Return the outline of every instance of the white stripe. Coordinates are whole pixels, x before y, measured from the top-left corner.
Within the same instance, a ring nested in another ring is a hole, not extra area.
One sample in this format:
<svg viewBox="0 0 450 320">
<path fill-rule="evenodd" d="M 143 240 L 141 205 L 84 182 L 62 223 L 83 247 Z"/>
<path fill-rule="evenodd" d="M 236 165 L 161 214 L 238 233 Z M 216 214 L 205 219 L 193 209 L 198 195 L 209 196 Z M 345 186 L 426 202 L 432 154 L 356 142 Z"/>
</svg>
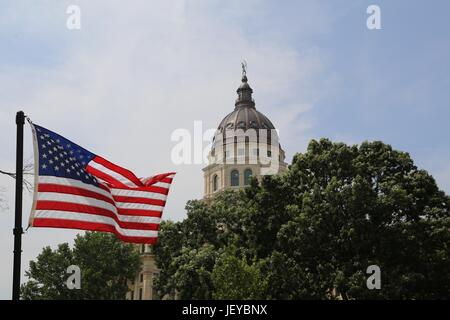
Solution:
<svg viewBox="0 0 450 320">
<path fill-rule="evenodd" d="M 171 183 L 159 182 L 153 184 L 150 186 L 154 186 L 164 188 L 169 189 L 171 185 Z"/>
<path fill-rule="evenodd" d="M 55 201 L 65 202 L 84 205 L 91 206 L 108 210 L 117 215 L 117 208 L 112 204 L 105 201 L 93 198 L 77 195 L 63 193 L 55 192 L 39 192 L 38 196 L 38 200 Z"/>
<path fill-rule="evenodd" d="M 149 198 L 159 200 L 165 200 L 167 199 L 167 195 L 159 193 L 151 192 L 140 190 L 132 190 L 116 188 L 110 188 L 111 192 L 113 196 L 125 196 L 132 197 Z"/>
<path fill-rule="evenodd" d="M 137 187 L 139 186 L 124 176 L 106 167 L 99 163 L 95 162 L 95 160 L 93 160 L 89 162 L 87 166 L 98 170 L 105 174 L 106 174 L 124 184 L 128 186 Z"/>
<path fill-rule="evenodd" d="M 121 215 L 119 219 L 122 221 L 127 222 L 146 223 L 156 224 L 160 224 L 161 220 L 161 218 L 148 216 L 131 216 Z"/>
<path fill-rule="evenodd" d="M 146 230 L 124 229 L 119 226 L 115 220 L 109 217 L 102 216 L 82 213 L 75 213 L 62 211 L 42 210 L 37 210 L 34 218 L 39 218 L 62 219 L 67 220 L 88 222 L 105 224 L 113 226 L 120 234 L 125 236 L 144 237 L 149 237 L 153 238 L 158 236 L 158 231 L 154 230 Z"/>
<path fill-rule="evenodd" d="M 158 211 L 162 212 L 164 207 L 164 206 L 153 205 L 137 203 L 120 202 L 116 202 L 116 204 L 117 208 L 126 209 L 132 209 L 147 210 Z"/>
<path fill-rule="evenodd" d="M 69 178 L 65 178 L 50 176 L 39 176 L 39 183 L 56 184 L 81 188 L 90 191 L 103 195 L 113 200 L 111 193 L 99 187 L 89 184 L 87 184 L 77 180 Z"/>
<path fill-rule="evenodd" d="M 38 192 L 38 200 L 66 202 L 76 204 L 80 204 L 105 209 L 110 211 L 117 216 L 120 221 L 128 222 L 147 223 L 160 223 L 160 218 L 156 217 L 139 216 L 127 215 L 121 215 L 117 213 L 117 208 L 111 204 L 107 202 L 100 200 L 92 198 L 76 195 L 59 193 L 47 192 Z M 154 209 L 147 209 L 149 210 L 162 211 L 163 208 L 160 207 L 160 210 Z M 91 213 L 87 213 L 87 214 L 95 215 Z"/>
</svg>

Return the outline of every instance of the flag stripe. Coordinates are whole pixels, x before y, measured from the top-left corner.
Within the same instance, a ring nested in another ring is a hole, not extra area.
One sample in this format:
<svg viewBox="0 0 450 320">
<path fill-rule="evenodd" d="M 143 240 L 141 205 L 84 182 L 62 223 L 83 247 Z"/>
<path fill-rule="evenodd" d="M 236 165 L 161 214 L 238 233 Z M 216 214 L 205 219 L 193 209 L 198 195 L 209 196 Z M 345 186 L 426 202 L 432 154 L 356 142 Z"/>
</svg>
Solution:
<svg viewBox="0 0 450 320">
<path fill-rule="evenodd" d="M 168 189 L 161 190 L 161 188 L 147 187 L 145 188 L 148 190 L 140 189 L 129 189 L 117 188 L 115 187 L 110 189 L 112 195 L 115 196 L 121 196 L 138 197 L 157 199 L 162 200 L 166 200 L 168 192 Z"/>
<path fill-rule="evenodd" d="M 170 183 L 161 182 L 157 182 L 157 183 L 152 184 L 152 187 L 158 187 L 166 189 L 169 189 L 170 187 Z"/>
<path fill-rule="evenodd" d="M 108 188 L 101 188 L 72 179 L 68 178 L 64 178 L 51 176 L 39 176 L 38 183 L 41 184 L 51 184 L 67 186 L 71 186 L 81 188 L 86 190 L 95 192 L 110 198 L 112 199 L 111 193 Z"/>
<path fill-rule="evenodd" d="M 115 177 L 121 181 L 126 181 L 130 182 L 124 184 L 130 184 L 133 186 L 139 186 L 137 187 L 143 186 L 142 182 L 130 171 L 126 169 L 116 165 L 101 157 L 97 156 L 98 157 L 95 157 L 93 161 L 97 164 L 102 166 L 94 166 L 99 170 L 104 172 L 103 168 L 109 169 L 111 173 L 114 173 L 113 177 Z M 91 166 L 91 163 L 87 164 Z"/>
<path fill-rule="evenodd" d="M 128 186 L 120 181 L 114 178 L 108 174 L 103 171 L 98 169 L 91 165 L 88 165 L 85 170 L 94 176 L 98 179 L 105 183 L 122 187 L 127 188 Z"/>
<path fill-rule="evenodd" d="M 157 237 L 157 233 L 148 234 L 142 233 L 121 233 L 112 225 L 103 223 L 82 221 L 68 219 L 64 219 L 58 218 L 59 219 L 45 218 L 35 218 L 34 221 L 33 226 L 38 227 L 66 228 L 75 229 L 98 231 L 109 232 L 114 233 L 117 237 L 123 241 L 129 242 L 140 243 L 145 243 L 152 244 L 156 243 Z"/>
<path fill-rule="evenodd" d="M 39 184 L 38 189 L 39 193 L 47 192 L 60 193 L 76 195 L 82 196 L 95 199 L 101 200 L 110 204 L 115 205 L 114 199 L 112 198 L 96 192 L 82 188 L 62 185 L 52 184 Z"/>
<path fill-rule="evenodd" d="M 170 173 L 161 174 L 151 177 L 143 179 L 143 181 L 144 185 L 149 186 L 155 183 L 160 181 L 162 182 L 171 183 L 172 181 L 171 179 L 173 178 L 175 174 L 174 172 L 170 172 Z"/>
<path fill-rule="evenodd" d="M 128 209 L 118 208 L 118 212 L 122 215 L 138 216 L 157 217 L 161 217 L 162 213 L 162 211 L 150 210 L 130 209 Z"/>
<path fill-rule="evenodd" d="M 37 200 L 36 205 L 36 217 L 40 217 L 43 212 L 48 212 L 52 211 L 56 218 L 63 212 L 87 214 L 95 218 L 95 216 L 112 218 L 121 228 L 136 229 L 156 230 L 160 221 L 159 217 L 138 217 L 132 216 L 123 218 L 109 210 L 104 208 L 91 206 L 82 204 L 58 201 Z M 154 218 L 155 220 L 150 219 L 147 221 L 153 221 L 143 223 L 139 222 L 143 218 Z"/>
<path fill-rule="evenodd" d="M 165 200 L 156 199 L 152 198 L 137 197 L 123 196 L 113 196 L 113 199 L 117 202 L 119 202 L 140 203 L 154 205 L 165 206 L 166 202 Z"/>
<path fill-rule="evenodd" d="M 37 200 L 38 200 L 38 203 L 42 201 L 55 201 L 59 202 L 77 204 L 95 207 L 96 208 L 100 208 L 111 211 L 112 214 L 117 214 L 117 210 L 116 206 L 108 202 L 94 198 L 81 196 L 72 194 L 61 193 L 45 192 L 39 192 Z"/>
<path fill-rule="evenodd" d="M 76 218 L 77 214 L 90 216 L 95 220 L 106 218 L 113 219 L 120 228 L 151 230 L 156 230 L 159 224 L 155 223 L 142 223 L 134 221 L 121 221 L 117 214 L 109 210 L 104 208 L 68 202 L 56 201 L 38 200 L 36 206 L 36 217 L 42 217 L 48 213 L 51 218 L 56 218 L 61 216 L 63 211 Z"/>
<path fill-rule="evenodd" d="M 120 209 L 137 209 L 145 211 L 162 211 L 164 207 L 160 206 L 136 203 L 125 203 L 117 202 L 112 204 L 104 200 L 91 197 L 87 197 L 74 194 L 58 192 L 39 192 L 38 196 L 38 200 L 67 202 L 103 208 L 104 209 L 109 210 L 115 214 L 120 213 Z"/>
<path fill-rule="evenodd" d="M 148 211 L 163 211 L 163 206 L 156 205 L 152 205 L 139 203 L 132 203 L 118 202 L 117 201 L 116 206 L 119 210 L 124 209 L 136 209 Z"/>
</svg>

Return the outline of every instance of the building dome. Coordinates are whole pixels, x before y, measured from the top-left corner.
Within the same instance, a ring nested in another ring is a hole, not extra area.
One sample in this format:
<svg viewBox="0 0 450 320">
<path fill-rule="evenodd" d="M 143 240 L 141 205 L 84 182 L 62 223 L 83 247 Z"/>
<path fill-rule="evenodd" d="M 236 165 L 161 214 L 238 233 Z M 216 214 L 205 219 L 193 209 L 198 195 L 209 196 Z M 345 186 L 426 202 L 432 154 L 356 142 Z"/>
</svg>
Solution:
<svg viewBox="0 0 450 320">
<path fill-rule="evenodd" d="M 239 107 L 241 108 L 236 108 L 233 112 L 229 113 L 221 122 L 218 127 L 218 131 L 222 132 L 225 130 L 230 130 L 243 129 L 244 131 L 251 128 L 256 130 L 261 129 L 275 129 L 275 128 L 271 121 L 264 115 L 253 107 Z"/>
<path fill-rule="evenodd" d="M 225 130 L 232 130 L 241 129 L 245 131 L 248 129 L 275 129 L 275 128 L 271 121 L 264 115 L 260 112 L 256 110 L 254 101 L 252 98 L 253 91 L 248 82 L 247 76 L 244 74 L 242 78 L 242 83 L 237 90 L 238 96 L 235 105 L 234 111 L 228 114 L 220 123 L 217 130 L 222 133 Z"/>
<path fill-rule="evenodd" d="M 237 90 L 237 97 L 234 110 L 223 118 L 218 127 L 213 138 L 211 150 L 208 154 L 208 165 L 203 168 L 204 180 L 205 199 L 209 199 L 217 192 L 224 190 L 236 190 L 248 186 L 252 178 L 260 179 L 263 175 L 278 174 L 286 170 L 285 154 L 279 142 L 279 138 L 274 126 L 269 119 L 255 108 L 255 103 L 252 97 L 253 90 L 248 83 L 246 73 L 245 64 L 243 64 L 242 82 Z"/>
</svg>

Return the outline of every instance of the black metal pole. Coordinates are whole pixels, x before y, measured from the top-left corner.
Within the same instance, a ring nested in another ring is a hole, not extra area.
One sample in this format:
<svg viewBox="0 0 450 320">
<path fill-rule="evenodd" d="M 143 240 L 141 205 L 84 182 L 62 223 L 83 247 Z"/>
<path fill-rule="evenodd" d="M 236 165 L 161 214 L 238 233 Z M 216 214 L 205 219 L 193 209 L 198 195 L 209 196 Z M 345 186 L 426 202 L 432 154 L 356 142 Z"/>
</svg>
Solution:
<svg viewBox="0 0 450 320">
<path fill-rule="evenodd" d="M 16 113 L 17 134 L 16 157 L 16 183 L 15 206 L 15 226 L 13 230 L 14 236 L 14 251 L 13 274 L 13 283 L 12 300 L 20 300 L 20 286 L 21 264 L 21 243 L 23 231 L 22 226 L 22 213 L 23 171 L 23 131 L 25 116 L 22 110 Z"/>
</svg>

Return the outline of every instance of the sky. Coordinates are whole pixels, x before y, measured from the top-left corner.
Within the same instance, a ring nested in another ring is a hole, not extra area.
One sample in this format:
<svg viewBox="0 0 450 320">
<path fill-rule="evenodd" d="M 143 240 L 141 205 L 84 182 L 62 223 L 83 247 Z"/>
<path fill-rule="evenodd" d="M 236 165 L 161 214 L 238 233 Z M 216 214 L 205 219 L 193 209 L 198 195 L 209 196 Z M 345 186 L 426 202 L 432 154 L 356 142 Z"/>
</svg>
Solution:
<svg viewBox="0 0 450 320">
<path fill-rule="evenodd" d="M 160 1 L 146 0 L 122 1 L 0 0 L 0 170 L 15 171 L 15 113 L 21 109 L 36 123 L 55 131 L 97 154 L 142 176 L 171 171 L 177 172 L 164 213 L 164 219 L 181 220 L 186 216 L 184 208 L 187 200 L 201 198 L 203 193 L 202 164 L 175 165 L 171 159 L 171 151 L 177 143 L 171 140 L 172 132 L 181 128 L 193 133 L 195 121 L 202 121 L 203 129 L 215 128 L 226 114 L 233 110 L 241 75 L 241 60 L 247 60 L 247 74 L 257 109 L 269 117 L 279 131 L 281 143 L 289 163 L 296 152 L 305 152 L 309 140 L 323 137 L 352 144 L 379 139 L 399 150 L 409 152 L 418 167 L 426 170 L 433 175 L 441 189 L 450 194 L 450 89 L 450 2 L 443 0 L 426 1 L 418 0 L 287 1 L 187 0 Z M 0 299 L 11 299 L 14 204 L 14 181 L 8 176 L 0 176 L 0 233 Z M 38 228 L 31 228 L 23 236 L 22 272 L 44 247 L 72 241 L 79 231 Z M 368 5 L 377 4 L 381 11 L 381 30 L 369 30 L 366 25 Z M 75 4 L 80 10 L 80 29 L 67 29 L 67 8 Z M 33 158 L 30 127 L 25 127 L 25 160 L 30 163 Z M 32 194 L 24 192 L 24 227 L 30 211 Z M 197 138 L 205 149 L 210 143 Z"/>
</svg>

